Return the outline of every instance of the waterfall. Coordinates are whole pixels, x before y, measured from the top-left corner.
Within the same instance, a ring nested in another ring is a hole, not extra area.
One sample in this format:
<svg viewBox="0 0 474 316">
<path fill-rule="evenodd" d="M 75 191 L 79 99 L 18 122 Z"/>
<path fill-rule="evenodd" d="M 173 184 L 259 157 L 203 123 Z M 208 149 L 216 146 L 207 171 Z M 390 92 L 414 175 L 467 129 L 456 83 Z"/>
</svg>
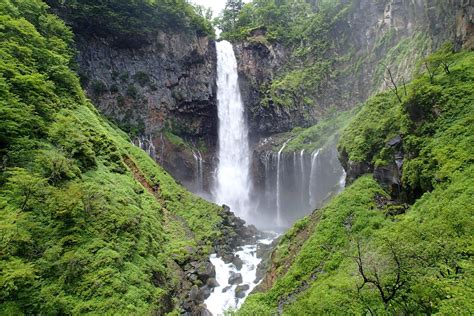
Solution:
<svg viewBox="0 0 474 316">
<path fill-rule="evenodd" d="M 147 137 L 143 135 L 142 136 L 138 136 L 132 143 L 138 147 L 143 150 L 151 157 L 155 160 L 156 160 L 156 149 L 153 142 L 153 138 L 151 134 Z"/>
<path fill-rule="evenodd" d="M 305 150 L 303 148 L 300 153 L 300 165 L 301 185 L 300 189 L 301 193 L 301 201 L 302 205 L 304 205 L 305 199 L 305 189 L 304 191 L 305 186 L 305 182 L 304 161 L 304 154 Z"/>
<path fill-rule="evenodd" d="M 281 175 L 280 161 L 282 152 L 288 143 L 291 139 L 288 139 L 283 145 L 279 151 L 277 155 L 277 172 L 276 187 L 276 191 L 277 197 L 276 195 L 277 216 L 277 226 L 282 226 L 281 211 L 281 183 L 280 179 Z"/>
<path fill-rule="evenodd" d="M 250 186 L 249 176 L 250 160 L 248 132 L 244 115 L 245 111 L 240 92 L 238 82 L 237 61 L 231 44 L 226 41 L 221 41 L 216 43 L 217 55 L 217 90 L 219 133 L 218 163 L 214 196 L 215 201 L 220 204 L 227 204 L 238 216 L 248 219 L 249 198 Z"/>
<path fill-rule="evenodd" d="M 318 158 L 320 151 L 320 149 L 318 149 L 312 153 L 311 158 L 311 166 L 310 173 L 309 190 L 310 204 L 313 208 L 317 202 L 315 196 L 315 187 L 317 179 L 316 175 Z"/>
<path fill-rule="evenodd" d="M 204 183 L 203 176 L 203 166 L 202 168 L 203 161 L 201 153 L 198 149 L 194 150 L 195 149 L 191 149 L 196 165 L 194 180 L 195 182 L 195 189 L 199 192 L 203 192 L 204 186 L 203 181 Z"/>
</svg>

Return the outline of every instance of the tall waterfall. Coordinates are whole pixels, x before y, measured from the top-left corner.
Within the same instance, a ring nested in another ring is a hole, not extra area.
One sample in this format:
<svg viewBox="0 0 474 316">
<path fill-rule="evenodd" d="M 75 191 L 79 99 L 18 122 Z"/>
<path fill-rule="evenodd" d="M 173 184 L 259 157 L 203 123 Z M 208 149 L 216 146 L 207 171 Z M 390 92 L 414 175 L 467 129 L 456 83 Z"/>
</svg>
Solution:
<svg viewBox="0 0 474 316">
<path fill-rule="evenodd" d="M 218 107 L 219 135 L 218 164 L 214 197 L 217 203 L 228 205 L 239 216 L 247 219 L 249 204 L 250 181 L 249 180 L 250 159 L 248 134 L 248 130 L 246 124 L 244 106 L 242 101 L 238 82 L 237 61 L 231 44 L 226 41 L 221 41 L 216 43 L 217 53 L 217 95 Z"/>
</svg>

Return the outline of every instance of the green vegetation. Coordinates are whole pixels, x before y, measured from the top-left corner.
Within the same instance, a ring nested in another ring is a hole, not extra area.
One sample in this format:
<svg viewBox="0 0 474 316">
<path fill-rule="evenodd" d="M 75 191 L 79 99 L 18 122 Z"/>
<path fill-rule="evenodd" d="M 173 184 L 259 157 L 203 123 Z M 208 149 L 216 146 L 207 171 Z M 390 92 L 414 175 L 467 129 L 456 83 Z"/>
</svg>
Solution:
<svg viewBox="0 0 474 316">
<path fill-rule="evenodd" d="M 317 117 L 324 117 L 333 106 L 346 109 L 348 105 L 356 105 L 358 101 L 363 102 L 367 96 L 379 91 L 386 85 L 387 72 L 390 71 L 397 83 L 408 81 L 417 64 L 432 48 L 432 40 L 426 27 L 422 23 L 413 25 L 413 34 L 407 36 L 395 28 L 381 29 L 368 24 L 374 43 L 363 44 L 354 40 L 354 26 L 362 22 L 359 1 L 326 0 L 322 1 L 294 0 L 255 0 L 243 5 L 237 0 L 228 0 L 228 8 L 216 23 L 223 30 L 222 37 L 231 41 L 246 41 L 254 46 L 263 45 L 268 47 L 272 45 L 277 54 L 283 54 L 286 58 L 278 60 L 284 64 L 273 75 L 271 80 L 257 87 L 261 96 L 260 106 L 268 108 L 281 108 L 281 111 L 312 108 Z M 428 15 L 450 12 L 445 3 L 436 2 Z M 374 4 L 379 10 L 387 4 L 387 0 L 381 0 Z M 364 88 L 354 86 L 351 80 L 357 82 L 365 80 Z M 278 47 L 285 47 L 284 52 Z"/>
<path fill-rule="evenodd" d="M 402 135 L 404 151 L 409 158 L 403 165 L 403 181 L 409 191 L 424 192 L 431 190 L 437 183 L 449 181 L 452 175 L 467 168 L 472 162 L 472 146 L 473 138 L 472 127 L 474 108 L 473 82 L 474 78 L 474 55 L 470 52 L 452 54 L 448 45 L 438 52 L 428 57 L 423 67 L 429 69 L 417 76 L 405 89 L 399 86 L 402 102 L 397 99 L 392 90 L 370 99 L 346 130 L 339 144 L 339 150 L 345 154 L 349 160 L 357 162 L 366 161 L 375 165 L 385 165 L 392 159 L 393 153 L 385 144 L 396 135 Z"/>
<path fill-rule="evenodd" d="M 344 131 L 339 146 L 340 150 L 352 161 L 384 165 L 393 161 L 393 154 L 385 144 L 395 136 L 401 134 L 405 156 L 403 171 L 404 189 L 417 198 L 413 205 L 397 205 L 369 175 L 361 177 L 325 207 L 297 224 L 283 238 L 273 255 L 272 270 L 278 278 L 270 288 L 250 296 L 238 314 L 243 315 L 264 315 L 274 313 L 279 309 L 286 315 L 318 314 L 369 314 L 373 315 L 418 314 L 467 315 L 474 313 L 473 297 L 474 269 L 471 250 L 474 243 L 473 205 L 474 201 L 473 130 L 474 52 L 452 53 L 447 46 L 426 59 L 425 72 L 417 74 L 413 81 L 399 90 L 401 102 L 392 90 L 375 96 L 366 103 Z"/>
<path fill-rule="evenodd" d="M 159 30 L 196 32 L 200 35 L 215 35 L 210 21 L 199 14 L 199 10 L 184 0 L 174 0 L 170 1 L 160 0 L 138 0 L 134 1 L 116 0 L 99 2 L 94 0 L 70 0 L 66 1 L 58 0 L 46 0 L 47 3 L 70 23 L 76 33 L 87 36 L 95 35 L 100 37 L 115 36 L 115 44 L 121 46 L 138 46 L 147 42 L 147 36 L 155 33 Z"/>
<path fill-rule="evenodd" d="M 346 127 L 350 120 L 358 110 L 357 107 L 356 109 L 349 111 L 337 113 L 335 112 L 322 119 L 315 125 L 306 129 L 296 128 L 292 131 L 286 139 L 293 137 L 291 141 L 289 141 L 284 151 L 287 152 L 295 152 L 303 150 L 311 152 L 316 149 L 325 147 L 326 145 L 335 141 L 339 138 L 341 131 Z"/>
<path fill-rule="evenodd" d="M 314 107 L 318 105 L 316 100 L 321 91 L 323 83 L 333 77 L 336 59 L 327 57 L 334 40 L 331 36 L 331 31 L 346 18 L 349 6 L 341 1 L 318 1 L 318 6 L 313 6 L 306 1 L 300 0 L 285 0 L 281 1 L 263 0 L 254 0 L 253 2 L 243 5 L 236 16 L 236 10 L 232 8 L 226 11 L 217 24 L 223 29 L 222 37 L 233 41 L 240 40 L 246 40 L 263 45 L 268 45 L 272 42 L 278 42 L 290 49 L 291 55 L 283 70 L 267 85 L 259 87 L 263 95 L 262 106 L 293 107 L 297 106 Z"/>
<path fill-rule="evenodd" d="M 255 0 L 249 3 L 243 5 L 241 0 L 229 0 L 223 15 L 216 22 L 217 26 L 223 30 L 222 37 L 231 40 L 239 40 L 247 38 L 253 30 L 261 27 L 265 27 L 267 31 L 267 38 L 272 41 L 275 40 L 283 41 L 288 44 L 294 44 L 301 40 L 309 40 L 311 36 L 313 39 L 324 33 L 328 23 L 330 23 L 330 19 L 334 17 L 334 13 L 340 10 L 341 0 L 334 1 L 330 0 L 318 1 L 318 5 L 312 5 L 306 1 L 302 0 L 282 0 L 278 1 L 270 0 Z M 307 49 L 311 49 L 311 46 L 306 45 Z"/>
<path fill-rule="evenodd" d="M 0 315 L 36 314 L 161 314 L 173 309 L 176 303 L 173 299 L 179 287 L 176 264 L 205 257 L 220 233 L 216 227 L 220 223 L 219 208 L 185 191 L 145 153 L 132 145 L 126 135 L 101 117 L 85 97 L 79 83 L 79 78 L 70 70 L 72 33 L 57 17 L 48 13 L 48 7 L 40 0 L 17 1 L 0 0 L 0 115 L 2 119 L 0 132 Z"/>
</svg>

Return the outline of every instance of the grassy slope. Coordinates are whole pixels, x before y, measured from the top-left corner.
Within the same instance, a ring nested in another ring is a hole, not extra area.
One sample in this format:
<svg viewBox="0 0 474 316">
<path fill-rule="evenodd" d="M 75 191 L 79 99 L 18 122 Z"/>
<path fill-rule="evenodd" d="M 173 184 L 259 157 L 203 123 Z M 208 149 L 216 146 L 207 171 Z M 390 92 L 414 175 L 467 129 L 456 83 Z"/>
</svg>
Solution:
<svg viewBox="0 0 474 316">
<path fill-rule="evenodd" d="M 428 59 L 433 67 L 441 60 L 453 62 L 448 75 L 440 67 L 431 83 L 427 74 L 419 75 L 409 86 L 400 104 L 391 91 L 377 96 L 367 102 L 343 134 L 339 147 L 352 161 L 367 161 L 381 165 L 390 162 L 391 152 L 385 147 L 386 141 L 399 134 L 403 135 L 405 156 L 404 177 L 405 190 L 417 190 L 425 193 L 402 215 L 392 215 L 390 204 L 384 203 L 387 196 L 369 175 L 360 178 L 344 192 L 310 218 L 304 220 L 285 236 L 273 256 L 276 281 L 268 291 L 250 296 L 239 313 L 243 315 L 268 314 L 279 309 L 286 315 L 321 314 L 373 314 L 414 313 L 473 314 L 474 282 L 472 256 L 474 241 L 473 235 L 474 169 L 472 165 L 473 149 L 473 120 L 474 52 L 454 54 L 441 51 Z M 296 254 L 288 250 L 299 229 L 307 230 L 312 233 Z M 364 284 L 358 263 L 359 258 L 368 282 Z"/>
<path fill-rule="evenodd" d="M 70 70 L 72 34 L 57 17 L 49 14 L 42 0 L 18 1 L 0 0 L 0 112 L 2 119 L 0 127 L 0 270 L 0 314 L 47 314 L 70 313 L 132 314 L 162 313 L 174 307 L 174 291 L 180 288 L 174 261 L 182 262 L 205 255 L 219 234 L 216 226 L 220 223 L 219 208 L 187 192 L 141 150 L 131 145 L 126 135 L 103 119 L 83 95 L 77 76 Z"/>
</svg>

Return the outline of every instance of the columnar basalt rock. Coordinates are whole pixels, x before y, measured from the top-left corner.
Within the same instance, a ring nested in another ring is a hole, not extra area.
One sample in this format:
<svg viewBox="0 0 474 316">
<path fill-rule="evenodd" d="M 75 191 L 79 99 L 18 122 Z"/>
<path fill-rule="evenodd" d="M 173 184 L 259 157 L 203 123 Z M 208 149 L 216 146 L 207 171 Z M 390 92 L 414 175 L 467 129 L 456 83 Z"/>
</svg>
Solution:
<svg viewBox="0 0 474 316">
<path fill-rule="evenodd" d="M 77 59 L 83 84 L 87 93 L 101 112 L 127 131 L 140 137 L 145 136 L 156 151 L 152 156 L 159 162 L 177 179 L 185 184 L 191 184 L 198 169 L 194 156 L 198 143 L 207 150 L 201 153 L 204 163 L 202 167 L 208 175 L 213 166 L 213 152 L 217 137 L 216 77 L 216 53 L 214 40 L 194 34 L 177 33 L 173 34 L 158 32 L 154 37 L 150 38 L 147 45 L 136 48 L 115 47 L 113 39 L 77 37 L 77 45 L 79 52 Z M 185 140 L 184 144 L 174 141 L 168 137 L 169 132 Z"/>
<path fill-rule="evenodd" d="M 216 55 L 214 41 L 206 37 L 180 33 L 170 34 L 159 32 L 155 38 L 150 39 L 150 44 L 136 49 L 114 47 L 113 42 L 106 39 L 90 38 L 78 38 L 77 45 L 80 53 L 77 59 L 80 67 L 80 71 L 87 92 L 103 114 L 126 126 L 137 128 L 145 134 L 153 134 L 168 129 L 181 136 L 193 136 L 216 135 L 216 97 Z"/>
</svg>

